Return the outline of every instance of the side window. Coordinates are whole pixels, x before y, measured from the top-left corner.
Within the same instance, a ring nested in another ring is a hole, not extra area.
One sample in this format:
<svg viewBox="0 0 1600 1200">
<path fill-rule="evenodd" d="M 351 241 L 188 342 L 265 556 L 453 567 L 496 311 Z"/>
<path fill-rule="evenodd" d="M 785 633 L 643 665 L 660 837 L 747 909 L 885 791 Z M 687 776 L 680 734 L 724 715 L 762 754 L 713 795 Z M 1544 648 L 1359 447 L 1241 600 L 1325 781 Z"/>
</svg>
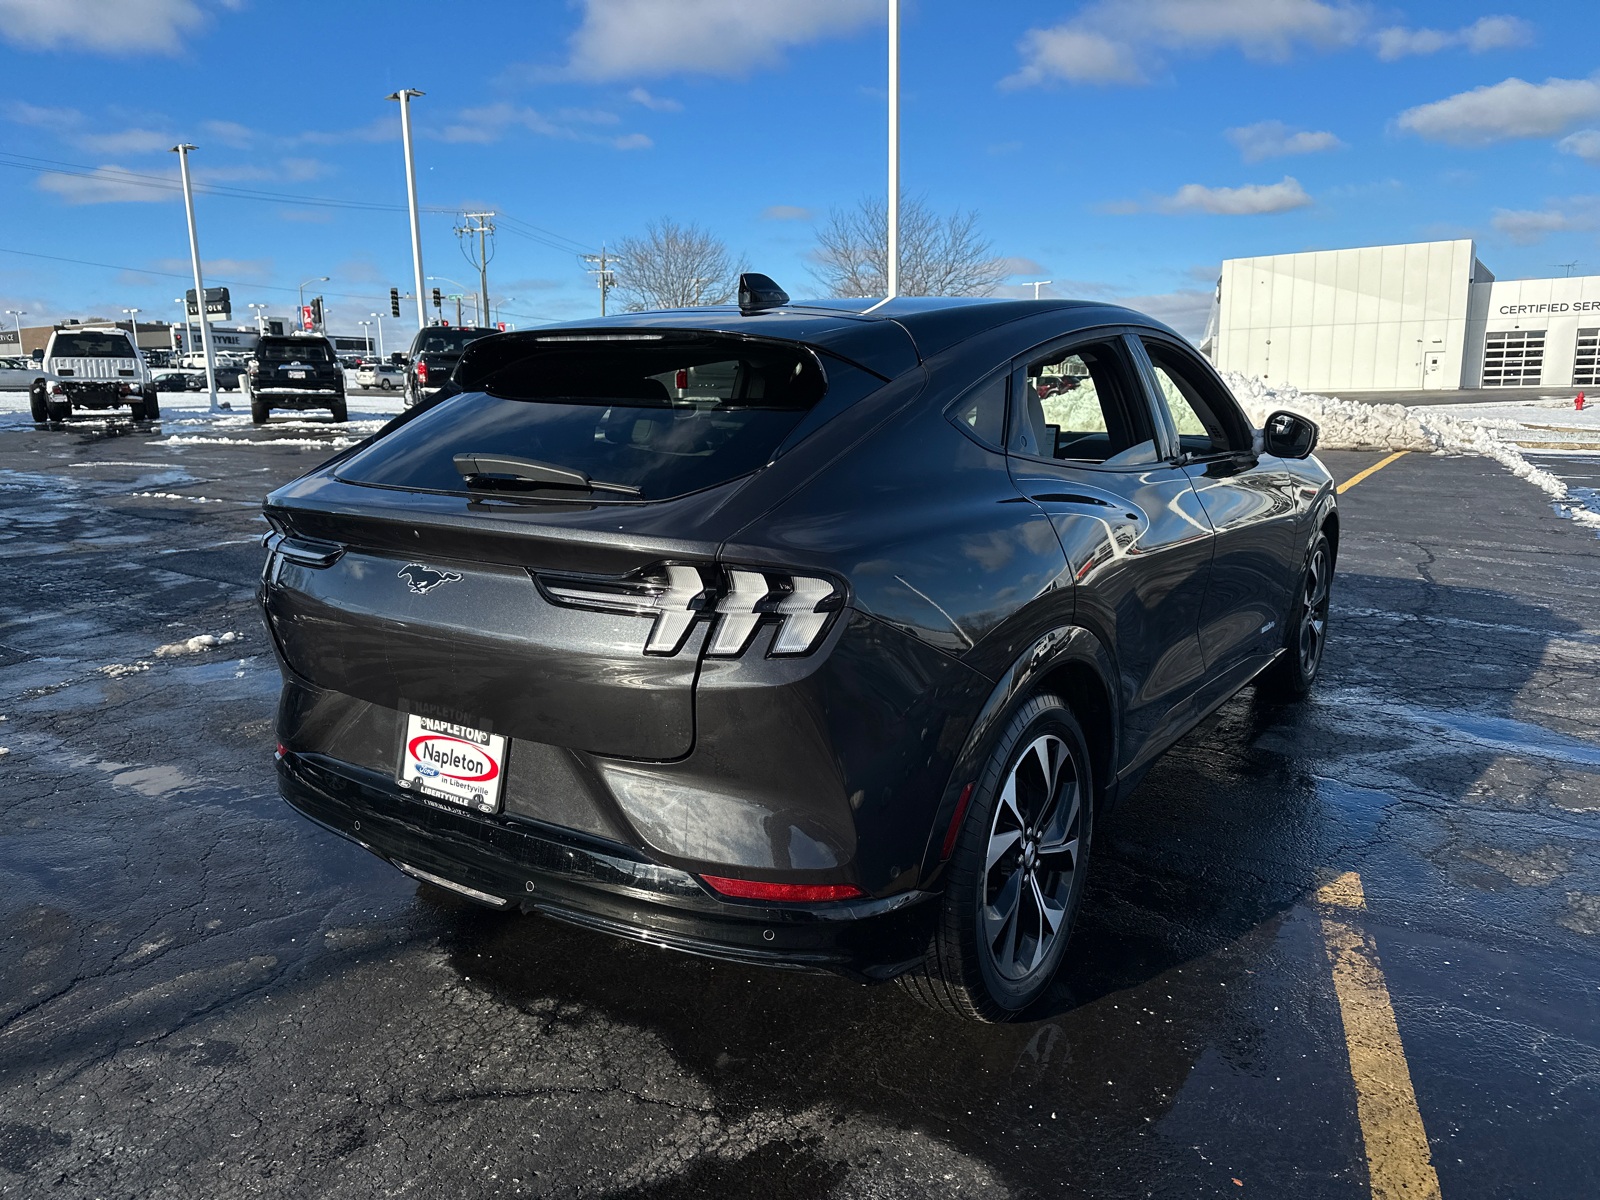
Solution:
<svg viewBox="0 0 1600 1200">
<path fill-rule="evenodd" d="M 949 419 L 980 442 L 997 449 L 1003 446 L 1007 388 L 1007 375 L 1001 374 L 981 384 L 956 402 L 948 412 Z"/>
<path fill-rule="evenodd" d="M 1179 438 L 1180 447 L 1185 452 L 1202 456 L 1248 450 L 1252 443 L 1250 429 L 1232 398 L 1221 394 L 1218 385 L 1196 364 L 1186 362 L 1182 354 L 1161 342 L 1146 340 L 1143 345 L 1152 363 L 1161 394 Z"/>
<path fill-rule="evenodd" d="M 1148 415 L 1126 354 L 1117 342 L 1100 342 L 1057 351 L 1029 362 L 1019 376 L 1009 449 L 1016 453 L 1087 464 L 1130 466 L 1156 461 L 1157 453 Z"/>
</svg>

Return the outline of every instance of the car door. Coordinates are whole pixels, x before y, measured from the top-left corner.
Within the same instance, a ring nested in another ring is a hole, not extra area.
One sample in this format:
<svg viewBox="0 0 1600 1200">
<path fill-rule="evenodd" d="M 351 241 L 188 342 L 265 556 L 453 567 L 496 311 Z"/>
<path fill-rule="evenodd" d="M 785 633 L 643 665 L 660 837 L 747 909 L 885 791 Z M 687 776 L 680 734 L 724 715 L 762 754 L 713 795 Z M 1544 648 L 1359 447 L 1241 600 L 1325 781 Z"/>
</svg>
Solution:
<svg viewBox="0 0 1600 1200">
<path fill-rule="evenodd" d="M 1048 514 L 1062 544 L 1076 592 L 1075 621 L 1095 633 L 1116 657 L 1124 732 L 1120 769 L 1159 749 L 1185 725 L 1204 672 L 1198 623 L 1213 552 L 1213 532 L 1184 467 L 1162 457 L 1164 447 L 1130 347 L 1118 331 L 1100 331 L 1040 346 L 1014 363 L 1008 461 L 1014 484 Z"/>
<path fill-rule="evenodd" d="M 1225 694 L 1262 667 L 1282 644 L 1290 584 L 1299 567 L 1296 548 L 1301 540 L 1297 484 L 1284 461 L 1256 452 L 1251 424 L 1223 383 L 1197 355 L 1170 337 L 1146 333 L 1132 339 L 1160 419 L 1166 424 L 1175 463 L 1189 476 L 1216 536 L 1216 551 L 1199 621 L 1199 638 L 1212 688 Z"/>
</svg>

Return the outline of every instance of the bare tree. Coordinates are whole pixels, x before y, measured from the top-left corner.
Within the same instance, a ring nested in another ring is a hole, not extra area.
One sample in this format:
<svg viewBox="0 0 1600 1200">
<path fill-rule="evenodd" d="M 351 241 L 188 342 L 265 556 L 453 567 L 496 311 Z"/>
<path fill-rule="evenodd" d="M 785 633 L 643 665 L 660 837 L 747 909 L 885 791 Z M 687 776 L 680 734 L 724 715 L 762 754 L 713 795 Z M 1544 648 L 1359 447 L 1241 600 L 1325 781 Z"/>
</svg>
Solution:
<svg viewBox="0 0 1600 1200">
<path fill-rule="evenodd" d="M 624 238 L 618 244 L 617 288 L 628 312 L 727 303 L 737 292 L 739 274 L 749 268 L 743 258 L 733 261 L 723 241 L 694 224 L 682 226 L 667 218 L 647 225 L 645 236 Z"/>
<path fill-rule="evenodd" d="M 991 256 L 992 243 L 979 236 L 976 212 L 957 210 L 942 218 L 931 212 L 922 198 L 901 201 L 899 291 L 901 295 L 965 296 L 990 294 L 1009 273 L 1005 260 Z M 811 272 L 829 295 L 840 297 L 873 297 L 887 294 L 887 206 L 883 200 L 866 198 L 852 210 L 831 210 L 826 224 L 820 229 Z"/>
</svg>

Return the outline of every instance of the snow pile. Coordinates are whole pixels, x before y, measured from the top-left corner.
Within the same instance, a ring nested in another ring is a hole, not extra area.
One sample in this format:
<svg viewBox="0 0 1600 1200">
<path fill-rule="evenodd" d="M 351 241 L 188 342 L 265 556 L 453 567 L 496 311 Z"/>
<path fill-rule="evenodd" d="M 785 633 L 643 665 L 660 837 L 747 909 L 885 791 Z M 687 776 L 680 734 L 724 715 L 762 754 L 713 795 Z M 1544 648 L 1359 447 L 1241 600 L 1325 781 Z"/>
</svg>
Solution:
<svg viewBox="0 0 1600 1200">
<path fill-rule="evenodd" d="M 1383 449 L 1478 455 L 1497 461 L 1513 474 L 1546 492 L 1562 514 L 1585 525 L 1600 528 L 1600 511 L 1590 507 L 1592 489 L 1571 489 L 1562 479 L 1528 462 L 1516 445 L 1501 440 L 1496 431 L 1510 426 L 1501 421 L 1488 422 L 1454 417 L 1436 409 L 1412 409 L 1397 405 L 1373 405 L 1301 392 L 1292 386 L 1278 388 L 1235 372 L 1226 372 L 1223 377 L 1258 430 L 1272 411 L 1284 409 L 1310 418 L 1320 426 L 1319 448 L 1338 450 Z"/>
<path fill-rule="evenodd" d="M 154 652 L 156 657 L 170 657 L 196 653 L 218 646 L 235 642 L 241 640 L 240 634 L 231 631 L 218 636 L 206 634 L 196 636 L 184 641 L 177 642 L 159 647 Z"/>
</svg>

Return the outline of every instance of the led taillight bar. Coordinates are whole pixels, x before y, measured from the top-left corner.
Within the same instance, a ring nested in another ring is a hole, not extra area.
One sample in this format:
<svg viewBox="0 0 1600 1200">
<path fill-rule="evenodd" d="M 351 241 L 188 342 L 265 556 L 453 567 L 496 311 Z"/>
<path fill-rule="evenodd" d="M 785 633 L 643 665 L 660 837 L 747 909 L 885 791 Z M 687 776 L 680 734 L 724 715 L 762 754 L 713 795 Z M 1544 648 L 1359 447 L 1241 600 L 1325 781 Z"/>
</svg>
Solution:
<svg viewBox="0 0 1600 1200">
<path fill-rule="evenodd" d="M 717 893 L 737 898 L 790 902 L 823 902 L 860 898 L 865 894 L 852 885 L 814 885 L 771 883 L 705 875 L 701 879 Z"/>
</svg>

